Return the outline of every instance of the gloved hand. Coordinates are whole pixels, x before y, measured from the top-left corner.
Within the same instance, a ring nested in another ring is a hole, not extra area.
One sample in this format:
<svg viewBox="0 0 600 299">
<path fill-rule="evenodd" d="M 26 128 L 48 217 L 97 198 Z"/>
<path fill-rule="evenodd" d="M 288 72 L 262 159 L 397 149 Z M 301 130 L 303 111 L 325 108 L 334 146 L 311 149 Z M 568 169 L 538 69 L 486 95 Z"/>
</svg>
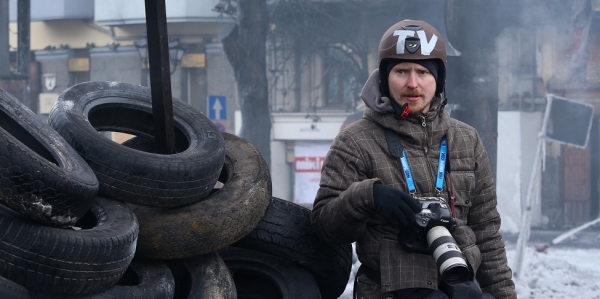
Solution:
<svg viewBox="0 0 600 299">
<path fill-rule="evenodd" d="M 397 229 L 407 228 L 407 227 L 412 226 L 415 221 L 414 213 L 419 213 L 422 209 L 420 204 L 408 194 L 393 187 L 384 185 L 380 183 L 375 183 L 373 186 L 373 197 L 376 211 L 387 221 L 389 225 Z"/>
</svg>

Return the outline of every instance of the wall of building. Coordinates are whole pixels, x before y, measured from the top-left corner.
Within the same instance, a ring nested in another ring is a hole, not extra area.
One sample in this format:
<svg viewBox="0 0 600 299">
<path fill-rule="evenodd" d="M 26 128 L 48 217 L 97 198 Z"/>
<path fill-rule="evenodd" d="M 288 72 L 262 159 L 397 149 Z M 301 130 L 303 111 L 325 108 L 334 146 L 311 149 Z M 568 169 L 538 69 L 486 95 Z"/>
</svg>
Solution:
<svg viewBox="0 0 600 299">
<path fill-rule="evenodd" d="M 292 161 L 293 157 L 293 142 L 285 141 L 271 141 L 271 167 L 272 193 L 274 197 L 292 201 L 294 200 L 294 188 L 293 165 Z"/>
<path fill-rule="evenodd" d="M 115 40 L 111 37 L 108 31 L 104 31 L 99 27 L 93 27 L 89 23 L 82 20 L 55 20 L 46 22 L 38 21 L 31 22 L 31 33 L 30 46 L 31 50 L 40 50 L 53 47 L 58 49 L 62 45 L 66 45 L 70 48 L 86 48 L 88 43 L 94 43 L 97 47 L 106 46 L 115 42 Z M 9 36 L 9 42 L 12 50 L 15 50 L 18 45 L 17 33 L 18 34 L 16 22 L 11 22 L 9 26 L 10 27 Z M 142 36 L 134 36 L 128 41 L 116 41 L 123 45 L 132 45 L 135 40 Z"/>
<path fill-rule="evenodd" d="M 101 47 L 90 49 L 90 67 L 91 65 L 90 77 L 91 81 L 113 81 L 127 83 L 136 85 L 140 85 L 141 79 L 141 65 L 139 55 L 136 48 L 132 46 L 120 46 L 115 48 Z"/>
<path fill-rule="evenodd" d="M 521 216 L 526 198 L 533 166 L 539 133 L 541 129 L 543 114 L 539 112 L 499 111 L 498 116 L 498 161 L 496 185 L 498 201 L 498 210 L 502 219 L 501 232 L 518 233 L 521 227 Z M 532 195 L 538 204 L 533 204 L 531 212 L 532 225 L 537 225 L 541 223 L 540 191 L 539 187 Z M 537 178 L 534 182 L 539 185 L 541 175 L 538 174 Z"/>
</svg>

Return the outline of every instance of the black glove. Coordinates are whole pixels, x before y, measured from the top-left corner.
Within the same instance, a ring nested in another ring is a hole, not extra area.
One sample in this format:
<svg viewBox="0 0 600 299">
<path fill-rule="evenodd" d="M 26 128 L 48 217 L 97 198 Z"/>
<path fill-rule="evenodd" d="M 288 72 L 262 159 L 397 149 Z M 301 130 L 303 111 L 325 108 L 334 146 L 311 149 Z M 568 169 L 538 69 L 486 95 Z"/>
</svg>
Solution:
<svg viewBox="0 0 600 299">
<path fill-rule="evenodd" d="M 419 213 L 422 209 L 420 204 L 408 194 L 395 188 L 378 183 L 373 184 L 373 198 L 376 211 L 387 221 L 389 225 L 397 229 L 407 228 L 407 227 L 412 226 L 415 221 L 414 213 Z"/>
</svg>

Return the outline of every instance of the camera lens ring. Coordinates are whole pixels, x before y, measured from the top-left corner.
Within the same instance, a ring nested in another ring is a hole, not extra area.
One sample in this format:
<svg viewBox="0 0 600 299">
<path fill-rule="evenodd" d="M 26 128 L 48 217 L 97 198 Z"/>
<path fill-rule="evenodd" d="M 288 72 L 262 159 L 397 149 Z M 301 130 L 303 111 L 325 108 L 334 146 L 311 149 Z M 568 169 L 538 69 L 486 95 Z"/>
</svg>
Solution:
<svg viewBox="0 0 600 299">
<path fill-rule="evenodd" d="M 441 275 L 443 281 L 450 286 L 458 284 L 466 281 L 470 275 L 470 271 L 468 267 L 464 261 L 464 259 L 453 258 L 447 261 L 447 265 L 443 265 L 440 269 L 444 268 L 444 272 Z"/>
<path fill-rule="evenodd" d="M 427 241 L 430 250 L 435 261 L 443 281 L 448 285 L 452 285 L 466 281 L 470 275 L 470 270 L 465 259 L 464 258 L 460 249 L 448 229 L 442 226 L 436 226 L 427 231 Z"/>
</svg>

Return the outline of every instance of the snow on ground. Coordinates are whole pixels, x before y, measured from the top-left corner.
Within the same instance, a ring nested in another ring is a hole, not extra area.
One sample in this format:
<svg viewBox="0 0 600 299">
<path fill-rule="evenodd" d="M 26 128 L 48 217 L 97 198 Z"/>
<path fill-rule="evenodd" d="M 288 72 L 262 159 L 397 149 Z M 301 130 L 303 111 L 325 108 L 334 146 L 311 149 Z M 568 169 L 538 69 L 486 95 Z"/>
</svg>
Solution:
<svg viewBox="0 0 600 299">
<path fill-rule="evenodd" d="M 538 252 L 531 246 L 525 250 L 523 258 L 522 276 L 515 280 L 517 294 L 519 299 L 600 299 L 600 248 L 592 248 L 550 247 L 546 253 Z M 353 277 L 359 265 L 355 263 L 349 283 L 345 291 L 339 299 L 352 299 L 352 294 Z M 515 249 L 515 245 L 507 242 L 507 254 L 509 265 L 512 265 Z"/>
<path fill-rule="evenodd" d="M 518 298 L 523 299 L 530 299 L 553 298 L 557 299 L 568 298 L 595 299 L 600 298 L 600 249 L 558 248 L 548 248 L 548 253 L 538 252 L 530 247 L 525 250 L 523 269 L 522 277 L 518 277 L 515 282 Z M 507 253 L 509 261 L 515 255 L 515 251 L 509 249 Z"/>
</svg>

